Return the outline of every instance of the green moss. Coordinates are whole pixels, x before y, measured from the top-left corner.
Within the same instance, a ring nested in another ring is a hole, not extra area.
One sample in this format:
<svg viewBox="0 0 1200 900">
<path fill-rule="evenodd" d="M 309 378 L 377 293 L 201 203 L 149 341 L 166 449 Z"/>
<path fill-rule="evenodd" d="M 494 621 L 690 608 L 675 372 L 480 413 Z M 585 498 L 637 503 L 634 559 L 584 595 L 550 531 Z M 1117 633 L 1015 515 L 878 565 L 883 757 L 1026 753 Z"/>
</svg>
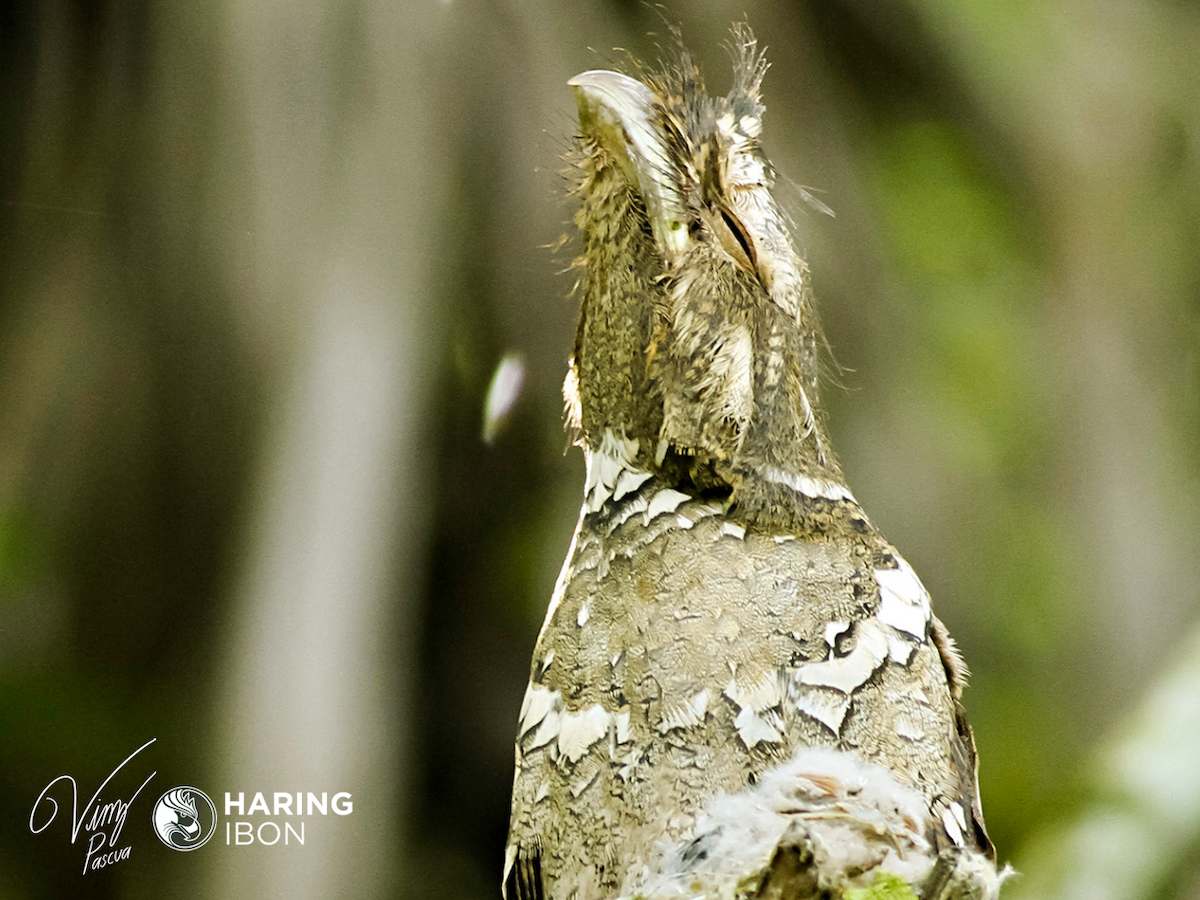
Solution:
<svg viewBox="0 0 1200 900">
<path fill-rule="evenodd" d="M 844 895 L 844 900 L 917 900 L 916 895 L 906 881 L 894 874 L 880 871 L 876 873 L 875 882 L 871 887 L 847 890 Z"/>
</svg>

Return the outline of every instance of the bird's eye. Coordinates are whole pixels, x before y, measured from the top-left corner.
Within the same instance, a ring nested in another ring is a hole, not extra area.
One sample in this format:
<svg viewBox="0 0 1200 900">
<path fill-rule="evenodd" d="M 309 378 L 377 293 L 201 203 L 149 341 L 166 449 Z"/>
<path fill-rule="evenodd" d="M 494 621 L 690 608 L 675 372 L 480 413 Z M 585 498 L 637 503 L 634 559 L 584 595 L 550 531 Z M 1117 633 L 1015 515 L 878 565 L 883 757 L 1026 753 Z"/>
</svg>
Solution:
<svg viewBox="0 0 1200 900">
<path fill-rule="evenodd" d="M 738 217 L 724 208 L 719 208 L 719 215 L 714 217 L 714 230 L 724 250 L 737 262 L 749 271 L 754 272 L 757 266 L 753 241 Z"/>
</svg>

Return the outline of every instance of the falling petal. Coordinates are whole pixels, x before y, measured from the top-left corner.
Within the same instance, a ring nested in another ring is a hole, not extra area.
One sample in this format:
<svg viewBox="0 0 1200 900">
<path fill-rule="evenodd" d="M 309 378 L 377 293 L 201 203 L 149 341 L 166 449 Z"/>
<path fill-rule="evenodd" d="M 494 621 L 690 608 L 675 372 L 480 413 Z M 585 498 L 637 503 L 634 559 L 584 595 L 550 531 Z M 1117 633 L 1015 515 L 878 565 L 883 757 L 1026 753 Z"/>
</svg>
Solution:
<svg viewBox="0 0 1200 900">
<path fill-rule="evenodd" d="M 482 438 L 486 444 L 491 445 L 505 425 L 509 414 L 520 396 L 524 380 L 525 367 L 522 355 L 515 353 L 508 353 L 500 361 L 490 381 L 484 405 Z"/>
</svg>

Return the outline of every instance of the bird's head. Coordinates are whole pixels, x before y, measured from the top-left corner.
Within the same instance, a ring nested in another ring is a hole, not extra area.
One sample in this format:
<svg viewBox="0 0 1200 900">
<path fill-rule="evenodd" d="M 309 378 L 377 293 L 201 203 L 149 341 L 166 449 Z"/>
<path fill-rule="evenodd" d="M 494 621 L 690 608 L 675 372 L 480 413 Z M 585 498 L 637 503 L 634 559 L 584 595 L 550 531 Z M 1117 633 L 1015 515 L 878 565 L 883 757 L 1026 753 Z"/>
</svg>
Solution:
<svg viewBox="0 0 1200 900">
<path fill-rule="evenodd" d="M 742 510 L 789 520 L 788 507 L 813 494 L 841 497 L 842 477 L 827 444 L 817 397 L 819 332 L 810 298 L 808 269 L 794 249 L 785 216 L 773 194 L 774 174 L 762 148 L 763 107 L 759 90 L 767 67 L 753 39 L 745 29 L 736 32 L 734 86 L 727 96 L 710 96 L 688 57 L 644 82 L 614 71 L 589 71 L 573 78 L 581 125 L 576 158 L 580 207 L 575 219 L 583 235 L 580 325 L 566 391 L 569 418 L 588 447 L 599 447 L 606 432 L 636 444 L 638 462 L 706 488 L 725 485 Z"/>
</svg>

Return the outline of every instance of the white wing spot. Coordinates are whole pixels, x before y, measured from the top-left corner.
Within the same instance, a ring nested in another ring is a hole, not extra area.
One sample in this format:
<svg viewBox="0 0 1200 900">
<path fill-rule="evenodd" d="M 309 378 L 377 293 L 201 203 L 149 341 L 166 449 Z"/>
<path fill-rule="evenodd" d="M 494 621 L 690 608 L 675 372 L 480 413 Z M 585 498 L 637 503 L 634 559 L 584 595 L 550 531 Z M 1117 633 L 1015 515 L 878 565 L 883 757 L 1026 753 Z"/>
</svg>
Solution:
<svg viewBox="0 0 1200 900">
<path fill-rule="evenodd" d="M 832 621 L 826 624 L 824 631 L 824 639 L 829 648 L 833 649 L 836 645 L 837 638 L 849 629 L 849 623 L 842 621 Z"/>
<path fill-rule="evenodd" d="M 779 673 L 775 670 L 765 671 L 745 685 L 739 682 L 736 665 L 730 663 L 734 676 L 722 693 L 740 708 L 734 722 L 740 737 L 748 749 L 761 742 L 779 743 L 782 739 L 782 723 L 777 714 L 767 711 L 781 704 L 783 689 Z"/>
<path fill-rule="evenodd" d="M 778 729 L 769 721 L 755 712 L 751 707 L 747 706 L 742 708 L 735 718 L 734 723 L 737 728 L 739 736 L 745 745 L 749 749 L 761 742 L 777 743 L 782 741 L 782 737 Z"/>
<path fill-rule="evenodd" d="M 841 484 L 827 479 L 816 478 L 800 473 L 789 472 L 777 467 L 767 466 L 763 472 L 767 480 L 787 486 L 808 497 L 835 500 L 844 500 L 854 502 L 854 498 L 848 488 Z"/>
<path fill-rule="evenodd" d="M 615 435 L 611 430 L 605 429 L 599 449 L 589 449 L 586 454 L 587 472 L 585 484 L 585 498 L 588 510 L 594 512 L 600 509 L 609 498 L 613 496 L 620 486 L 625 488 L 625 493 L 633 489 L 650 476 L 633 466 L 639 447 L 639 441 Z M 632 476 L 621 485 L 620 480 L 624 473 Z M 644 475 L 640 482 L 636 479 Z"/>
<path fill-rule="evenodd" d="M 534 732 L 526 749 L 531 750 L 549 744 L 558 737 L 562 717 L 561 704 L 561 695 L 557 695 L 557 705 L 550 708 Z"/>
<path fill-rule="evenodd" d="M 928 594 L 918 578 L 906 561 L 897 556 L 898 569 L 874 569 L 874 575 L 879 586 L 880 604 L 879 619 L 885 623 L 920 640 L 926 640 L 928 625 L 932 615 Z"/>
<path fill-rule="evenodd" d="M 865 620 L 859 623 L 856 631 L 854 648 L 844 656 L 831 658 L 821 662 L 809 663 L 796 670 L 796 678 L 802 684 L 829 687 L 848 695 L 868 680 L 888 655 L 888 644 L 886 636 L 873 620 Z"/>
<path fill-rule="evenodd" d="M 927 614 L 929 607 L 909 605 L 890 590 L 880 587 L 880 608 L 877 616 L 882 622 L 919 640 L 924 640 L 926 633 L 926 625 L 929 620 Z"/>
<path fill-rule="evenodd" d="M 561 694 L 542 685 L 528 684 L 522 705 L 519 719 L 518 740 L 543 721 L 556 705 L 561 706 L 562 699 Z"/>
<path fill-rule="evenodd" d="M 963 831 L 952 811 L 957 804 L 952 804 L 942 811 L 941 818 L 944 827 L 951 840 L 955 845 L 960 847 L 964 846 Z M 959 813 L 961 817 L 961 810 Z"/>
<path fill-rule="evenodd" d="M 616 728 L 616 743 L 621 744 L 628 742 L 630 738 L 630 713 L 627 708 L 619 711 L 614 715 Z"/>
<path fill-rule="evenodd" d="M 576 712 L 568 712 L 563 715 L 558 737 L 558 746 L 561 753 L 572 763 L 577 762 L 591 746 L 601 739 L 608 731 L 610 715 L 600 704 L 594 704 Z"/>
<path fill-rule="evenodd" d="M 763 673 L 750 684 L 744 685 L 740 683 L 736 675 L 724 689 L 724 694 L 741 709 L 749 708 L 757 713 L 779 705 L 782 699 L 782 688 L 777 671 L 772 670 Z"/>
<path fill-rule="evenodd" d="M 850 704 L 850 697 L 831 690 L 819 689 L 807 689 L 802 692 L 795 702 L 798 710 L 828 727 L 835 735 L 839 733 Z"/>
<path fill-rule="evenodd" d="M 659 515 L 674 511 L 682 504 L 691 499 L 689 495 L 675 490 L 667 488 L 659 491 L 650 498 L 644 519 L 647 524 Z"/>
<path fill-rule="evenodd" d="M 957 802 L 951 804 L 949 808 L 956 820 L 959 826 L 961 831 L 965 832 L 967 828 L 966 822 L 962 805 Z"/>
<path fill-rule="evenodd" d="M 728 535 L 740 539 L 744 539 L 746 528 L 736 523 L 725 521 L 721 527 L 721 534 Z"/>
<path fill-rule="evenodd" d="M 918 604 L 926 593 L 924 588 L 916 574 L 905 560 L 896 556 L 898 567 L 874 569 L 874 574 L 881 587 L 885 587 L 893 592 L 902 600 L 911 605 Z"/>
<path fill-rule="evenodd" d="M 652 477 L 652 473 L 630 470 L 623 470 L 617 479 L 613 494 L 613 499 L 618 500 L 635 490 Z"/>
<path fill-rule="evenodd" d="M 916 648 L 916 644 L 912 643 L 905 639 L 895 634 L 891 634 L 887 636 L 888 644 L 888 656 L 894 662 L 901 665 L 908 665 Z"/>
</svg>

